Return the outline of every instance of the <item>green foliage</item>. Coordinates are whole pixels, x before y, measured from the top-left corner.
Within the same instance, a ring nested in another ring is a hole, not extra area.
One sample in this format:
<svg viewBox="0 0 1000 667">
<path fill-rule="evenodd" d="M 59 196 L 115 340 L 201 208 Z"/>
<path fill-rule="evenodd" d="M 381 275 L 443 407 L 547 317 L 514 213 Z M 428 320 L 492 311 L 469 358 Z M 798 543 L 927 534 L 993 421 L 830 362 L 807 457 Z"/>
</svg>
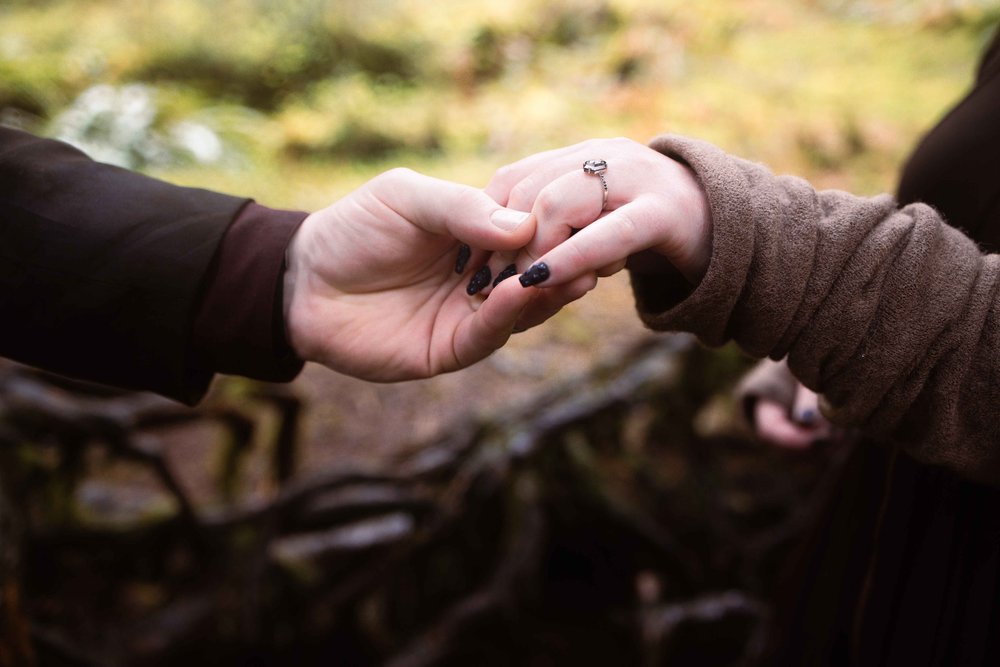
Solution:
<svg viewBox="0 0 1000 667">
<path fill-rule="evenodd" d="M 57 106 L 64 98 L 60 93 L 61 81 L 45 66 L 21 66 L 9 61 L 0 61 L 0 79 L 3 83 L 0 89 L 0 109 L 13 109 L 39 116 L 47 114 L 49 110 Z"/>
<path fill-rule="evenodd" d="M 220 50 L 213 46 L 209 34 L 194 43 L 170 43 L 124 74 L 134 80 L 160 82 L 167 81 L 188 86 L 208 96 L 233 101 L 262 111 L 274 111 L 287 100 L 303 94 L 319 81 L 347 73 L 361 72 L 376 79 L 387 79 L 410 84 L 416 77 L 416 67 L 404 46 L 379 43 L 347 30 L 322 25 L 311 27 L 295 38 L 252 51 Z"/>
<path fill-rule="evenodd" d="M 216 132 L 226 146 L 226 158 L 198 171 L 179 163 L 177 173 L 196 181 L 265 183 L 261 197 L 282 200 L 304 189 L 286 178 L 267 178 L 269 172 L 319 179 L 330 176 L 312 165 L 359 164 L 364 176 L 393 161 L 482 183 L 492 167 L 535 151 L 596 136 L 626 135 L 640 140 L 667 130 L 702 136 L 736 152 L 827 185 L 865 192 L 892 189 L 897 166 L 920 132 L 932 123 L 971 80 L 977 52 L 1000 19 L 1000 3 L 990 0 L 920 2 L 860 0 L 719 0 L 694 6 L 682 0 L 513 0 L 505 3 L 399 0 L 300 0 L 284 2 L 224 0 L 130 1 L 52 0 L 48 2 L 7 2 L 0 10 L 0 122 L 16 122 L 42 132 L 87 89 L 99 84 L 144 84 L 156 89 L 157 116 L 151 132 L 193 122 Z"/>
<path fill-rule="evenodd" d="M 471 68 L 476 81 L 495 79 L 502 75 L 506 66 L 504 50 L 508 42 L 508 37 L 495 27 L 487 25 L 478 29 L 472 40 L 470 49 L 472 62 Z"/>
<path fill-rule="evenodd" d="M 408 141 L 404 138 L 357 119 L 350 119 L 325 142 L 313 143 L 289 143 L 287 149 L 290 156 L 297 158 L 343 158 L 359 160 L 381 160 L 406 151 L 429 153 L 440 151 L 440 141 L 433 134 L 422 137 L 415 141 Z"/>
<path fill-rule="evenodd" d="M 544 17 L 536 37 L 539 41 L 548 42 L 561 47 L 567 47 L 589 41 L 613 31 L 622 26 L 623 19 L 611 4 L 601 3 L 581 6 L 574 3 L 550 4 L 550 10 Z"/>
</svg>

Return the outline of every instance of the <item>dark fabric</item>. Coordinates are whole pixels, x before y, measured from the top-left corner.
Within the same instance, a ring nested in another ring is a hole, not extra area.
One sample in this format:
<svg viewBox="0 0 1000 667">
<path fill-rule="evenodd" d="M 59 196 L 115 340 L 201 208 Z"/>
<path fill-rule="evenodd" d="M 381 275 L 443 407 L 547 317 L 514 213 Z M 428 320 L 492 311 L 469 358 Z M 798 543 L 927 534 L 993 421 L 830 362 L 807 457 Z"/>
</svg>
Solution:
<svg viewBox="0 0 1000 667">
<path fill-rule="evenodd" d="M 822 508 L 802 549 L 793 559 L 776 591 L 776 616 L 772 623 L 768 654 L 763 663 L 778 666 L 788 665 L 833 666 L 850 664 L 853 627 L 860 597 L 870 568 L 880 516 L 880 508 L 892 456 L 888 450 L 869 441 L 848 445 L 854 447 L 842 468 L 834 473 L 838 478 L 829 498 L 818 499 Z"/>
<path fill-rule="evenodd" d="M 926 466 L 879 443 L 865 441 L 855 446 L 833 495 L 784 585 L 768 663 L 776 665 L 1000 665 L 1000 488 L 981 485 L 942 468 Z M 1000 32 L 985 53 L 974 89 L 922 140 L 904 169 L 899 189 L 900 204 L 921 201 L 935 206 L 952 225 L 962 228 L 988 252 L 1000 252 Z"/>
<path fill-rule="evenodd" d="M 147 389 L 190 403 L 206 389 L 212 373 L 192 365 L 188 345 L 200 284 L 227 226 L 248 201 L 197 189 L 178 187 L 94 161 L 69 145 L 0 127 L 0 322 L 0 355 L 66 375 L 128 388 Z"/>
<path fill-rule="evenodd" d="M 1000 490 L 964 480 L 945 470 L 923 466 L 900 454 L 895 460 L 886 486 L 888 493 L 883 502 L 881 529 L 878 534 L 867 591 L 862 600 L 856 642 L 861 664 L 952 665 L 996 665 L 1000 659 L 1000 619 L 997 615 L 1000 573 Z"/>
<path fill-rule="evenodd" d="M 231 372 L 267 380 L 290 380 L 301 367 L 284 341 L 281 298 L 283 258 L 288 241 L 306 214 L 266 209 L 243 199 L 198 189 L 179 187 L 92 160 L 79 151 L 63 143 L 0 127 L 0 356 L 77 378 L 128 388 L 149 390 L 192 404 L 204 394 L 215 372 Z"/>
<path fill-rule="evenodd" d="M 980 68 L 975 88 L 949 112 L 935 128 L 924 137 L 904 168 L 898 191 L 899 203 L 923 202 L 932 204 L 942 213 L 951 225 L 961 229 L 978 242 L 986 252 L 1000 252 L 1000 36 L 993 44 Z"/>
<path fill-rule="evenodd" d="M 872 662 L 877 656 L 882 664 L 973 665 L 1000 664 L 1000 489 L 974 483 L 946 470 L 924 466 L 899 453 L 890 472 L 882 502 L 883 527 L 879 534 L 867 592 L 859 607 L 863 615 L 857 640 L 857 655 Z M 936 206 L 953 225 L 966 231 L 987 252 L 1000 252 L 1000 32 L 980 64 L 975 87 L 923 140 L 905 166 L 899 189 L 900 202 L 924 201 Z"/>
<path fill-rule="evenodd" d="M 195 321 L 193 343 L 199 363 L 218 372 L 243 375 L 263 380 L 280 382 L 292 380 L 302 368 L 303 362 L 295 357 L 285 339 L 282 297 L 285 249 L 307 213 L 276 211 L 253 203 L 243 209 L 226 233 L 205 283 L 205 290 Z"/>
</svg>

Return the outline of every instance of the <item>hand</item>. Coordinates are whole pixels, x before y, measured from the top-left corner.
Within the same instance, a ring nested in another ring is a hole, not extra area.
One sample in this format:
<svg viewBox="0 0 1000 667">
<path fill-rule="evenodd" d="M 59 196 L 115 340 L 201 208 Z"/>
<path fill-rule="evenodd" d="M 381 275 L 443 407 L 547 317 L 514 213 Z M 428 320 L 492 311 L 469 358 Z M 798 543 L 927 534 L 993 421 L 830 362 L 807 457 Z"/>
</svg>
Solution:
<svg viewBox="0 0 1000 667">
<path fill-rule="evenodd" d="M 455 271 L 461 241 L 476 249 L 467 265 L 472 272 L 486 261 L 487 251 L 512 250 L 526 245 L 535 231 L 531 216 L 504 208 L 479 190 L 399 169 L 380 175 L 335 204 L 309 216 L 293 238 L 288 251 L 284 298 L 287 335 L 293 350 L 303 359 L 316 361 L 338 371 L 373 381 L 394 381 L 426 377 L 464 367 L 482 359 L 506 342 L 518 316 L 535 296 L 512 280 L 498 286 L 489 301 L 466 294 L 466 278 Z"/>
<path fill-rule="evenodd" d="M 693 284 L 699 282 L 708 268 L 711 250 L 711 223 L 705 193 L 689 168 L 647 147 L 627 139 L 598 139 L 535 155 L 498 170 L 485 192 L 511 209 L 531 211 L 537 219 L 537 232 L 514 263 L 522 272 L 528 265 L 546 264 L 549 276 L 543 279 L 546 287 L 564 285 L 588 275 L 594 277 L 608 275 L 624 267 L 627 259 L 635 269 L 646 272 L 669 271 L 671 265 Z M 582 170 L 584 160 L 603 158 L 607 163 L 608 200 L 602 211 L 603 196 L 600 178 Z M 510 258 L 501 254 L 490 262 L 500 269 Z"/>
<path fill-rule="evenodd" d="M 818 395 L 797 382 L 794 402 L 790 413 L 788 407 L 772 400 L 759 398 L 754 405 L 754 427 L 758 436 L 763 440 L 778 447 L 790 449 L 807 449 L 819 441 L 831 438 L 832 426 L 819 411 Z"/>
</svg>

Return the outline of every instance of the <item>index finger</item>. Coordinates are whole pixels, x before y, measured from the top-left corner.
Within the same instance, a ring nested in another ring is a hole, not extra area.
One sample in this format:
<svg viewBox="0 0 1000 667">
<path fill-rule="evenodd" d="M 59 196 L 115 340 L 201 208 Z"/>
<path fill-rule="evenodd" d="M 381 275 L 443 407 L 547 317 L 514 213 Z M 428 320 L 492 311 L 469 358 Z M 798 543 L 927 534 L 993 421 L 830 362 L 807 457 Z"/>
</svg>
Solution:
<svg viewBox="0 0 1000 667">
<path fill-rule="evenodd" d="M 653 212 L 646 201 L 639 199 L 615 210 L 586 226 L 539 257 L 534 266 L 546 264 L 548 276 L 544 281 L 545 286 L 561 285 L 587 273 L 596 273 L 605 267 L 616 264 L 633 254 L 657 245 L 660 231 L 652 218 Z"/>
</svg>

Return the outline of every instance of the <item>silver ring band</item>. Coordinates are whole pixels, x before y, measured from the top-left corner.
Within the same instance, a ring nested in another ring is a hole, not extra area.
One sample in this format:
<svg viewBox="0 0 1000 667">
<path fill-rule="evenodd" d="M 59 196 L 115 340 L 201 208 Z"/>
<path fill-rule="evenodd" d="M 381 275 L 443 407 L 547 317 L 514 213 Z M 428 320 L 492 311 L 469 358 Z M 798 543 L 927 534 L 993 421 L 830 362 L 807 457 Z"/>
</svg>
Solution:
<svg viewBox="0 0 1000 667">
<path fill-rule="evenodd" d="M 602 187 L 603 195 L 601 210 L 602 212 L 606 208 L 608 197 L 608 186 L 604 174 L 607 170 L 607 164 L 605 160 L 588 160 L 583 163 L 583 171 L 587 174 L 595 175 L 600 179 Z"/>
</svg>

